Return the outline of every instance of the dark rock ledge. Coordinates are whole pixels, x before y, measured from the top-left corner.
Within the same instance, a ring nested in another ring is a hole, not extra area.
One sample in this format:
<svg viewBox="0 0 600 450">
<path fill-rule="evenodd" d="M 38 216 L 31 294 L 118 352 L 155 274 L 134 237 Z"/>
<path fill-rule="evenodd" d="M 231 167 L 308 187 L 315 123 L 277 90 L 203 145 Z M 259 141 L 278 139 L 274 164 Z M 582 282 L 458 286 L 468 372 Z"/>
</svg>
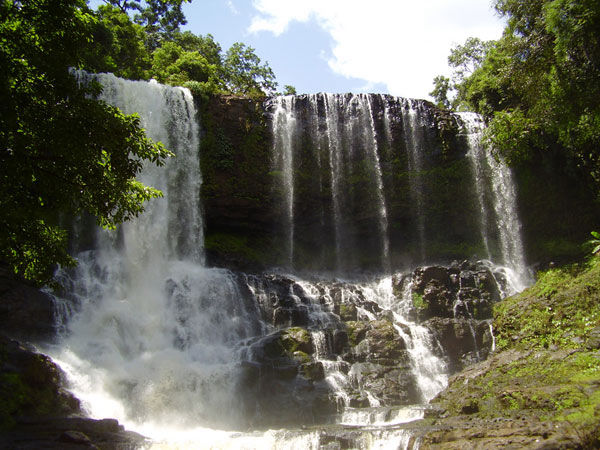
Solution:
<svg viewBox="0 0 600 450">
<path fill-rule="evenodd" d="M 12 276 L 5 266 L 0 265 L 0 449 L 80 449 L 125 450 L 138 448 L 147 441 L 143 436 L 126 430 L 114 419 L 96 420 L 84 417 L 79 400 L 65 389 L 65 374 L 49 357 L 37 352 L 34 346 L 27 342 L 49 342 L 55 335 L 54 308 L 50 296 Z"/>
<path fill-rule="evenodd" d="M 78 399 L 64 389 L 64 373 L 50 358 L 37 352 L 33 349 L 0 334 L 0 448 L 13 449 L 82 449 L 123 450 L 139 448 L 146 440 L 143 436 L 125 429 L 114 419 L 96 420 L 84 417 Z"/>
</svg>

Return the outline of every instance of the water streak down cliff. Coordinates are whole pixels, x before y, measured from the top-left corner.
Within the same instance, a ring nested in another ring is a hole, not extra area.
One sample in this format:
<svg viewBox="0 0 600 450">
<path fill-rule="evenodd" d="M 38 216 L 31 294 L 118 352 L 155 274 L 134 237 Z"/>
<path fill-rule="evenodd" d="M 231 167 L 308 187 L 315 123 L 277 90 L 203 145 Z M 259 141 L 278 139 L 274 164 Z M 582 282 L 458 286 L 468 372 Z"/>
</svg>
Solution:
<svg viewBox="0 0 600 450">
<path fill-rule="evenodd" d="M 478 142 L 482 129 L 474 116 L 444 116 L 424 102 L 373 94 L 317 94 L 274 98 L 268 107 L 272 112 L 273 148 L 273 177 L 281 211 L 285 211 L 286 249 L 285 265 L 292 269 L 315 269 L 344 274 L 367 270 L 384 273 L 421 263 L 473 257 L 501 261 L 525 276 L 526 272 L 514 180 L 509 169 L 497 160 Z"/>
</svg>

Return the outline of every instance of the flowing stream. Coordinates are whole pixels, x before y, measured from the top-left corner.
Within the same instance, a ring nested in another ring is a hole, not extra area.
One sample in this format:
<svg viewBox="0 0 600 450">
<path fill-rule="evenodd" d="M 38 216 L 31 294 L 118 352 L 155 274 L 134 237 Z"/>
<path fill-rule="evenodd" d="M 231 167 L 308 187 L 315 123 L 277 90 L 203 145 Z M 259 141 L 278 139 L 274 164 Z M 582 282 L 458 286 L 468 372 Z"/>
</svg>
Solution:
<svg viewBox="0 0 600 450">
<path fill-rule="evenodd" d="M 104 87 L 101 99 L 129 113 L 138 113 L 149 136 L 162 142 L 177 155 L 162 168 L 146 165 L 139 180 L 163 191 L 165 197 L 149 202 L 145 213 L 113 232 L 93 230 L 95 247 L 79 252 L 77 269 L 58 273 L 69 294 L 56 300 L 63 331 L 59 344 L 48 351 L 67 373 L 71 388 L 93 418 L 115 417 L 128 428 L 152 438 L 151 448 L 320 448 L 324 432 L 336 436 L 352 429 L 353 445 L 359 448 L 406 448 L 412 434 L 400 425 L 423 417 L 423 406 L 448 384 L 449 368 L 436 337 L 416 320 L 411 277 L 391 274 L 388 212 L 380 157 L 382 141 L 391 141 L 391 126 L 386 105 L 386 128 L 376 128 L 372 96 L 311 95 L 312 133 L 318 141 L 319 167 L 330 173 L 332 225 L 338 269 L 355 256 L 344 210 L 348 193 L 344 189 L 344 174 L 352 170 L 354 153 L 366 155 L 366 179 L 375 190 L 373 201 L 378 217 L 374 231 L 385 276 L 358 281 L 310 279 L 289 275 L 249 275 L 204 266 L 203 227 L 200 203 L 199 131 L 193 99 L 187 90 L 152 83 L 128 81 L 105 74 L 95 76 Z M 295 262 L 295 155 L 300 112 L 293 96 L 274 99 L 274 165 L 281 173 L 290 270 Z M 515 270 L 523 269 L 522 244 L 509 235 L 519 221 L 510 208 L 515 203 L 509 173 L 472 143 L 471 155 L 477 180 L 484 180 L 483 167 L 502 176 L 492 182 L 495 209 L 489 212 L 480 192 L 483 231 L 494 214 L 500 231 L 500 244 L 505 264 Z M 283 401 L 303 403 L 302 391 L 314 396 L 314 404 L 333 403 L 322 427 L 312 415 L 314 428 L 264 426 Z M 307 330 L 307 349 L 293 349 L 297 364 L 290 369 L 274 351 L 287 333 L 301 334 Z M 419 169 L 416 113 L 411 107 L 404 118 L 410 126 L 409 145 L 415 170 Z M 410 394 L 373 384 L 373 373 L 387 374 L 398 373 L 394 383 L 402 382 Z M 396 347 L 377 350 L 377 336 L 387 332 Z M 463 116 L 470 136 L 480 132 L 471 116 Z M 348 354 L 348 341 L 363 333 L 367 338 Z M 412 182 L 418 214 L 422 201 L 417 177 Z M 357 331 L 350 337 L 341 318 L 345 313 Z M 285 370 L 310 372 L 310 376 L 290 378 Z M 290 386 L 290 394 L 274 392 L 277 386 Z M 264 398 L 276 393 L 275 407 Z M 424 224 L 419 223 L 419 235 L 425 236 Z M 81 83 L 92 77 L 79 73 Z M 404 365 L 390 360 L 389 351 Z M 360 148 L 352 148 L 351 142 L 360 142 Z M 263 381 L 270 375 L 276 384 Z"/>
</svg>

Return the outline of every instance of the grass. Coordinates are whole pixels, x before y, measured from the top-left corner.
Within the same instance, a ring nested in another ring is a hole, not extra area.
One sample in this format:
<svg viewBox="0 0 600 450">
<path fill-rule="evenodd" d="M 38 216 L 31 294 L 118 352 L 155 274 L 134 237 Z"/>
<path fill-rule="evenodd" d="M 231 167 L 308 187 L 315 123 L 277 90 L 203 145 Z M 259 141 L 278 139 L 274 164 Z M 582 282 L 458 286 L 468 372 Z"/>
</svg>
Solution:
<svg viewBox="0 0 600 450">
<path fill-rule="evenodd" d="M 538 419 L 567 423 L 578 436 L 583 446 L 592 447 L 600 442 L 600 311 L 600 258 L 596 257 L 586 262 L 548 270 L 539 274 L 536 284 L 522 293 L 496 304 L 494 308 L 494 328 L 496 335 L 497 350 L 484 369 L 471 375 L 459 375 L 437 401 L 453 415 L 460 415 L 467 406 L 477 405 L 475 415 L 482 418 L 534 416 Z"/>
</svg>

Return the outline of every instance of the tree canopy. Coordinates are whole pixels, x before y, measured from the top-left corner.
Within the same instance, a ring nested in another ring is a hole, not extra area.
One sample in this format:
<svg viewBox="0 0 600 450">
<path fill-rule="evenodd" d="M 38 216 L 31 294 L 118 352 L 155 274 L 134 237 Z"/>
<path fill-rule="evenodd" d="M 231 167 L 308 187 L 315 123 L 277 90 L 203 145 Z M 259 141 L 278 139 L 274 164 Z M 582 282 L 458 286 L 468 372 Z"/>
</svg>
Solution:
<svg viewBox="0 0 600 450">
<path fill-rule="evenodd" d="M 117 109 L 93 98 L 99 91 L 99 86 L 79 86 L 70 69 L 82 66 L 99 21 L 82 0 L 32 0 L 25 2 L 1 0 L 0 7 L 0 103 L 2 110 L 0 119 L 0 259 L 11 266 L 15 272 L 36 283 L 50 282 L 54 264 L 71 265 L 73 261 L 67 252 L 67 234 L 60 221 L 84 212 L 92 214 L 102 226 L 111 227 L 143 212 L 143 202 L 161 195 L 159 191 L 141 184 L 135 178 L 146 159 L 161 165 L 170 154 L 163 146 L 148 139 L 139 125 L 139 118 L 134 115 L 126 116 Z"/>
<path fill-rule="evenodd" d="M 600 88 L 600 3 L 594 0 L 496 0 L 494 4 L 496 11 L 508 20 L 502 38 L 496 41 L 484 42 L 473 38 L 452 50 L 449 63 L 454 70 L 452 81 L 446 77 L 448 89 L 444 92 L 444 77 L 436 78 L 432 94 L 440 104 L 457 108 L 470 109 L 483 114 L 488 123 L 487 139 L 511 164 L 530 160 L 541 151 L 559 153 L 595 186 L 596 192 L 600 193 Z M 448 99 L 448 92 L 454 92 L 454 99 Z"/>
<path fill-rule="evenodd" d="M 120 0 L 106 0 L 106 5 L 100 6 L 96 12 L 98 22 L 94 30 L 94 45 L 90 48 L 85 67 L 92 71 L 113 73 L 126 78 L 137 79 L 148 79 L 153 78 L 162 83 L 187 87 L 198 95 L 215 94 L 219 93 L 257 97 L 275 93 L 277 85 L 274 74 L 268 63 L 262 61 L 253 48 L 239 42 L 234 43 L 225 53 L 210 34 L 196 35 L 189 31 L 181 31 L 178 27 L 186 22 L 181 12 L 182 0 L 159 1 L 155 0 L 142 3 Z"/>
<path fill-rule="evenodd" d="M 110 228 L 141 213 L 144 202 L 162 194 L 158 191 L 135 180 L 145 160 L 161 166 L 170 153 L 163 145 L 147 139 L 136 115 L 124 115 L 116 108 L 96 99 L 102 87 L 96 83 L 80 85 L 73 74 L 74 68 L 96 72 L 112 72 L 119 76 L 132 79 L 156 79 L 163 83 L 188 86 L 197 94 L 222 93 L 259 96 L 274 92 L 276 85 L 274 74 L 267 63 L 263 63 L 251 47 L 236 42 L 225 54 L 211 35 L 199 36 L 179 28 L 186 23 L 181 6 L 189 0 L 107 0 L 95 12 L 89 8 L 86 0 L 0 0 L 0 210 L 0 262 L 9 264 L 14 272 L 37 284 L 50 283 L 55 264 L 68 266 L 75 263 L 67 251 L 68 235 L 64 223 L 83 213 L 95 216 L 99 225 Z"/>
</svg>

